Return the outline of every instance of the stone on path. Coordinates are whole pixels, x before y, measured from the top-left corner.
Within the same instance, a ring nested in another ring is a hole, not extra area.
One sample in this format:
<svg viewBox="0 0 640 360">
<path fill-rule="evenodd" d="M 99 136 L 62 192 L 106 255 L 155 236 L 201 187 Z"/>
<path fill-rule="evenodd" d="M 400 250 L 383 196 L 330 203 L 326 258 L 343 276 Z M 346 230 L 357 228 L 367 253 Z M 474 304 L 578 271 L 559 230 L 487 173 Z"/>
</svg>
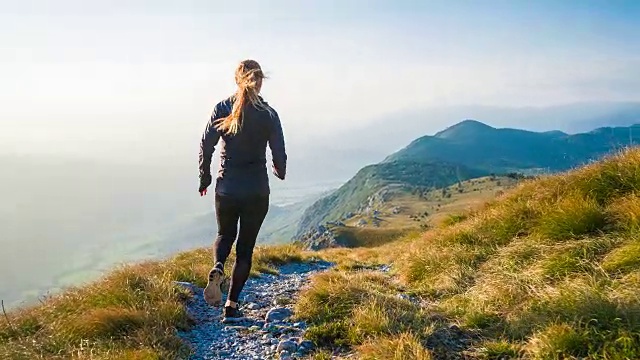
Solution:
<svg viewBox="0 0 640 360">
<path fill-rule="evenodd" d="M 293 313 L 291 309 L 279 307 L 280 308 L 276 307 L 269 310 L 265 317 L 266 322 L 270 322 L 283 321 L 293 315 Z"/>
<path fill-rule="evenodd" d="M 276 351 L 279 352 L 285 351 L 290 352 L 294 352 L 296 351 L 298 346 L 296 342 L 289 340 L 282 340 L 278 345 Z"/>
<path fill-rule="evenodd" d="M 304 353 L 314 350 L 315 346 L 313 342 L 308 340 L 304 340 L 300 342 L 299 346 L 299 350 Z"/>
</svg>

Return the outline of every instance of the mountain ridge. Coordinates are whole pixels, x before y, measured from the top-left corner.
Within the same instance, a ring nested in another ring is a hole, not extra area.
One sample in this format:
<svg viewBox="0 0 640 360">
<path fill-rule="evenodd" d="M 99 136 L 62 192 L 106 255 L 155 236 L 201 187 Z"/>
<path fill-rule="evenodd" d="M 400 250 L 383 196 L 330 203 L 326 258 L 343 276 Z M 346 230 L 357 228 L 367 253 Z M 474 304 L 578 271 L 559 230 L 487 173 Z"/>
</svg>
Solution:
<svg viewBox="0 0 640 360">
<path fill-rule="evenodd" d="M 305 210 L 298 225 L 295 238 L 300 239 L 309 231 L 329 222 L 342 221 L 360 208 L 372 196 L 384 186 L 392 184 L 404 186 L 408 189 L 414 188 L 445 187 L 471 178 L 495 174 L 519 173 L 530 174 L 550 173 L 568 170 L 588 163 L 621 148 L 640 141 L 640 125 L 625 127 L 601 127 L 585 133 L 567 134 L 561 131 L 538 132 L 511 128 L 496 128 L 474 119 L 465 119 L 435 134 L 419 137 L 400 150 L 388 156 L 379 163 L 366 166 L 356 173 L 348 182 L 331 194 L 317 201 Z M 388 176 L 391 169 L 401 174 L 412 173 L 414 177 Z M 425 176 L 426 181 L 422 181 L 419 176 Z"/>
</svg>

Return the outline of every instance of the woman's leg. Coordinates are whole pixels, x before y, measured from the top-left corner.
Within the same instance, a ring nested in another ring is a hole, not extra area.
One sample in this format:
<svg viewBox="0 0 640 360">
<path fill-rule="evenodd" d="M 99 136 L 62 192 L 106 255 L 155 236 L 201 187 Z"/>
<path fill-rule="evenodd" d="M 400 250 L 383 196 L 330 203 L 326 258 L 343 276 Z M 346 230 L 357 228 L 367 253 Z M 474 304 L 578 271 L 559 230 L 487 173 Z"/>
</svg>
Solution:
<svg viewBox="0 0 640 360">
<path fill-rule="evenodd" d="M 218 234 L 214 243 L 214 248 L 213 252 L 214 258 L 214 263 L 217 267 L 220 263 L 223 267 L 229 255 L 238 233 L 239 208 L 236 199 L 231 197 L 223 196 L 215 194 L 215 208 L 218 230 Z"/>
<path fill-rule="evenodd" d="M 269 209 L 269 196 L 262 196 L 260 197 L 253 197 L 242 201 L 242 205 L 240 209 L 240 227 L 236 247 L 236 261 L 234 266 L 231 280 L 229 296 L 228 298 L 232 303 L 237 303 L 241 291 L 250 273 L 252 262 L 252 256 L 257 236 Z"/>
<path fill-rule="evenodd" d="M 222 291 L 221 287 L 224 277 L 224 265 L 229 255 L 237 234 L 239 214 L 236 199 L 215 194 L 215 209 L 218 228 L 218 235 L 214 243 L 214 266 L 210 271 L 208 277 L 208 283 L 204 290 L 204 297 L 207 303 L 213 306 L 217 306 L 221 304 L 222 300 Z"/>
</svg>

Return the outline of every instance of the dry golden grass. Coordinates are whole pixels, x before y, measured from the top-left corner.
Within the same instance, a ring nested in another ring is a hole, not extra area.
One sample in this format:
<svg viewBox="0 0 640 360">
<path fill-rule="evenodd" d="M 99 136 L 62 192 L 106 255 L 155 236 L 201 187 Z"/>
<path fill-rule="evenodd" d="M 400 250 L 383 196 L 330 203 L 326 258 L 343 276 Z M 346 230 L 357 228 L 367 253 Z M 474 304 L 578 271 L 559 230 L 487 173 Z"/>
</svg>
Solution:
<svg viewBox="0 0 640 360">
<path fill-rule="evenodd" d="M 630 233 L 637 232 L 640 228 L 640 197 L 635 193 L 631 193 L 630 195 L 623 197 L 612 203 L 610 205 L 607 209 L 608 217 L 616 226 L 619 231 L 625 231 Z"/>
<path fill-rule="evenodd" d="M 4 321 L 0 326 L 0 358 L 5 359 L 145 359 L 166 359 L 183 358 L 190 352 L 176 335 L 176 329 L 188 329 L 192 322 L 186 312 L 183 303 L 190 295 L 183 287 L 176 285 L 174 281 L 189 281 L 201 286 L 206 285 L 206 277 L 212 265 L 211 251 L 206 248 L 180 254 L 169 260 L 151 262 L 123 267 L 114 271 L 101 280 L 82 287 L 74 288 L 45 300 L 42 304 L 8 313 L 11 326 Z M 302 261 L 311 256 L 292 244 L 274 247 L 257 247 L 254 256 L 254 273 L 275 271 L 275 266 L 294 261 Z"/>
<path fill-rule="evenodd" d="M 364 247 L 375 247 L 382 245 L 411 233 L 415 233 L 417 231 L 411 229 L 395 227 L 377 228 L 342 227 L 335 229 L 337 236 L 341 237 L 345 243 L 347 243 L 349 248 Z"/>
<path fill-rule="evenodd" d="M 418 337 L 410 333 L 403 333 L 396 336 L 390 337 L 381 337 L 370 341 L 358 347 L 358 350 L 363 360 L 377 360 L 381 359 L 398 360 L 432 360 L 430 352 L 423 347 Z"/>
<path fill-rule="evenodd" d="M 337 286 L 317 278 L 311 291 L 304 294 L 301 301 L 306 310 L 318 306 L 320 301 L 314 294 L 324 293 L 322 300 L 333 304 L 345 298 L 350 305 L 342 309 L 334 319 L 333 306 L 327 306 L 322 317 L 314 317 L 302 311 L 302 317 L 311 321 L 319 338 L 327 334 L 324 344 L 356 346 L 362 357 L 392 359 L 406 347 L 411 354 L 416 348 L 424 350 L 425 340 L 430 338 L 427 312 L 435 311 L 463 326 L 463 330 L 481 333 L 485 339 L 475 344 L 473 354 L 479 358 L 522 357 L 549 359 L 561 358 L 630 359 L 640 358 L 640 203 L 640 149 L 632 149 L 568 173 L 525 182 L 474 212 L 444 222 L 443 226 L 417 236 L 408 236 L 367 248 L 332 250 L 321 255 L 340 259 L 342 275 L 330 275 L 349 285 Z M 379 296 L 391 297 L 392 286 L 378 290 L 370 282 L 354 277 L 353 272 L 386 263 L 393 265 L 387 281 L 397 288 L 420 295 L 430 306 L 416 309 L 418 320 L 411 320 L 402 325 L 389 326 L 390 307 L 401 305 L 381 302 Z M 404 333 L 414 334 L 409 342 Z"/>
</svg>

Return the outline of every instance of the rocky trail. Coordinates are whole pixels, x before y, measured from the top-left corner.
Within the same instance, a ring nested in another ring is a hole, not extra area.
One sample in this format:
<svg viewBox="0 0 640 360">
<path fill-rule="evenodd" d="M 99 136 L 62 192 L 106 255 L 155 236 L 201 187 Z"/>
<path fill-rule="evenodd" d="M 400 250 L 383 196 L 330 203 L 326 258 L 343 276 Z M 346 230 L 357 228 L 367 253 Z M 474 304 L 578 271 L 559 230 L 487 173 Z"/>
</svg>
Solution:
<svg viewBox="0 0 640 360">
<path fill-rule="evenodd" d="M 193 297 L 187 304 L 187 309 L 197 324 L 187 332 L 181 332 L 180 336 L 193 348 L 193 354 L 189 360 L 212 360 L 233 359 L 237 360 L 270 359 L 299 359 L 313 351 L 313 344 L 309 341 L 304 341 L 303 337 L 306 327 L 305 323 L 291 321 L 293 304 L 297 294 L 312 274 L 329 269 L 333 264 L 322 261 L 316 261 L 308 263 L 294 263 L 281 266 L 277 275 L 264 274 L 257 278 L 250 278 L 244 288 L 241 299 L 241 308 L 247 320 L 240 323 L 230 324 L 222 324 L 222 309 L 209 306 L 203 298 L 202 289 L 190 283 L 179 283 L 193 290 Z"/>
</svg>

